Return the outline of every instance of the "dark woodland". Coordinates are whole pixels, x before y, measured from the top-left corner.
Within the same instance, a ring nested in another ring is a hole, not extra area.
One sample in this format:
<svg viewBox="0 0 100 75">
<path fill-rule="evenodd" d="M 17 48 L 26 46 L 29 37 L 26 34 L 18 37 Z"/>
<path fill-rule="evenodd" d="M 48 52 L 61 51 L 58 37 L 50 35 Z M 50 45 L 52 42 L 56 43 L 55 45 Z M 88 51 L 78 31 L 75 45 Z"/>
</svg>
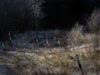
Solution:
<svg viewBox="0 0 100 75">
<path fill-rule="evenodd" d="M 39 5 L 40 12 L 41 10 L 40 14 L 40 17 L 38 17 L 39 21 L 38 19 L 38 28 L 39 30 L 44 29 L 44 30 L 49 29 L 69 29 L 73 27 L 71 26 L 73 26 L 75 22 L 79 22 L 81 24 L 86 24 L 86 20 L 87 20 L 90 14 L 94 9 L 98 9 L 100 6 L 100 1 L 98 0 L 47 0 L 43 2 L 42 2 L 40 6 Z M 35 16 L 36 16 L 35 12 L 34 5 L 37 4 L 35 0 L 9 0 L 11 1 L 5 0 L 0 0 L 0 34 L 1 36 L 5 36 L 6 38 L 5 34 L 8 34 L 8 32 L 22 32 L 26 30 L 35 30 L 36 26 L 36 20 Z M 43 0 L 39 0 L 37 1 L 41 1 Z M 42 18 L 41 16 L 42 15 Z"/>
</svg>

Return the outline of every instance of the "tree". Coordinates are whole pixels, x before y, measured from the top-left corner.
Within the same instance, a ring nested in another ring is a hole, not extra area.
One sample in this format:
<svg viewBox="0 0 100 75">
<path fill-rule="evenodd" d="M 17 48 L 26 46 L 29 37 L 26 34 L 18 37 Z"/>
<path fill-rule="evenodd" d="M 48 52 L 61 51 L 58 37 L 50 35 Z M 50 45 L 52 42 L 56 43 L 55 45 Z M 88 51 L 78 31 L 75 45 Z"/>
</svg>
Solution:
<svg viewBox="0 0 100 75">
<path fill-rule="evenodd" d="M 3 36 L 9 33 L 9 31 L 13 31 L 11 32 L 18 31 L 23 31 L 27 29 L 34 29 L 35 25 L 37 25 L 38 22 L 39 24 L 40 19 L 42 19 L 44 15 L 43 14 L 42 9 L 42 5 L 44 2 L 44 0 L 9 0 L 11 1 L 7 0 L 0 0 L 0 34 L 3 34 L 0 36 Z"/>
</svg>

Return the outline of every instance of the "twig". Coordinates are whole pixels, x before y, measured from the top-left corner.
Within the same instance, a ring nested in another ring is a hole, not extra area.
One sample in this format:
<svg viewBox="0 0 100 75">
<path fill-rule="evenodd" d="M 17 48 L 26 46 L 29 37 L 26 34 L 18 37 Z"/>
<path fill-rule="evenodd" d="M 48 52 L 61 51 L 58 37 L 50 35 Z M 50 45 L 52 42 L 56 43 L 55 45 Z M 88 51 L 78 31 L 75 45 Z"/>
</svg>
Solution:
<svg viewBox="0 0 100 75">
<path fill-rule="evenodd" d="M 79 68 L 81 71 L 82 75 L 84 75 L 84 73 L 80 60 L 78 55 L 76 55 L 76 60 L 78 64 Z"/>
<path fill-rule="evenodd" d="M 82 75 L 84 75 L 84 72 L 80 61 L 79 57 L 80 56 L 75 53 L 76 60 L 78 64 L 79 68 L 81 71 Z M 74 52 L 74 44 L 72 42 L 72 46 Z"/>
</svg>

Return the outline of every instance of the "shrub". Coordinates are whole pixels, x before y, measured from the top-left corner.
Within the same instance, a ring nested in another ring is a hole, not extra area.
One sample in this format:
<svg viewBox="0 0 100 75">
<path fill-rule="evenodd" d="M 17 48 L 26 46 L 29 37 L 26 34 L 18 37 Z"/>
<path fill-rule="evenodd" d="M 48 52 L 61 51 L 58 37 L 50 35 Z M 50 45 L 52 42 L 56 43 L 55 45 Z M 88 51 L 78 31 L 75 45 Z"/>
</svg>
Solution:
<svg viewBox="0 0 100 75">
<path fill-rule="evenodd" d="M 95 9 L 92 13 L 89 19 L 88 23 L 89 31 L 92 33 L 98 33 L 99 31 L 100 19 L 100 10 L 99 9 L 97 10 Z"/>
<path fill-rule="evenodd" d="M 77 23 L 73 29 L 72 27 L 72 29 L 68 34 L 68 38 L 71 40 L 69 41 L 75 45 L 79 45 L 85 42 L 83 34 L 83 26 L 82 26 Z"/>
</svg>

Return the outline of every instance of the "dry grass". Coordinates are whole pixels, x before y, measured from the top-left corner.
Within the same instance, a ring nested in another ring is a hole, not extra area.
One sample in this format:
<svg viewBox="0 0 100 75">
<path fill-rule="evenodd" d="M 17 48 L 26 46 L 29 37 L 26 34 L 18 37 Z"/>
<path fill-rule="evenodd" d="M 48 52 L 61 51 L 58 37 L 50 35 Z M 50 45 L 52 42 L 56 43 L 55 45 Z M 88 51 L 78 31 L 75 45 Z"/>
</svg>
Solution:
<svg viewBox="0 0 100 75">
<path fill-rule="evenodd" d="M 100 49 L 99 45 L 100 47 L 100 35 L 99 35 L 95 33 L 87 33 L 83 31 L 83 29 L 84 27 L 78 24 L 76 24 L 74 28 L 67 34 L 68 38 L 69 39 L 71 44 L 69 45 L 72 45 L 72 49 L 74 45 L 74 47 L 78 46 L 87 45 L 92 47 L 93 49 L 94 47 L 94 50 Z"/>
<path fill-rule="evenodd" d="M 49 47 L 51 48 L 42 48 L 38 50 L 34 51 L 30 50 L 31 51 L 27 50 L 28 51 L 23 50 L 9 51 L 7 56 L 0 54 L 0 64 L 2 64 L 6 65 L 15 72 L 16 75 L 82 75 L 81 71 L 79 67 L 76 59 L 76 55 L 78 55 L 84 72 L 84 75 L 99 75 L 100 73 L 100 39 L 100 35 L 97 34 L 98 30 L 95 29 L 98 29 L 99 21 L 100 16 L 98 11 L 94 11 L 90 18 L 89 24 L 88 22 L 89 28 L 91 33 L 87 33 L 83 32 L 83 29 L 84 27 L 78 24 L 76 24 L 74 28 L 68 33 L 67 33 L 68 45 L 72 46 L 70 47 L 72 48 L 63 48 L 63 47 L 57 48 Z M 65 39 L 66 37 L 62 38 L 63 37 L 59 31 L 56 31 L 55 33 L 56 39 L 57 37 L 60 42 L 60 39 L 64 39 L 63 41 L 66 42 Z M 64 43 L 64 47 L 67 45 L 67 44 Z M 72 52 L 71 50 L 72 49 Z"/>
<path fill-rule="evenodd" d="M 63 49 L 64 48 L 58 49 L 60 48 L 54 48 L 56 49 L 52 49 L 52 51 L 46 50 L 42 50 L 34 52 L 29 53 L 14 51 L 16 52 L 9 52 L 9 54 L 11 55 L 7 56 L 0 55 L 0 64 L 5 64 L 10 68 L 17 74 L 15 75 L 81 75 L 81 72 L 78 66 L 75 56 L 75 54 L 78 54 L 80 58 L 81 63 L 86 74 L 84 75 L 89 75 L 99 73 L 100 65 L 100 52 L 92 52 L 88 51 L 84 52 L 84 53 L 78 50 L 76 50 L 72 52 L 68 52 Z"/>
<path fill-rule="evenodd" d="M 67 35 L 68 37 L 69 40 L 70 38 L 70 43 L 73 43 L 75 46 L 84 44 L 85 42 L 86 44 L 86 41 L 84 37 L 85 33 L 83 31 L 83 26 L 78 24 L 79 23 L 75 24 L 75 27 L 73 28 L 72 29 Z"/>
<path fill-rule="evenodd" d="M 6 65 L 15 72 L 16 75 L 82 75 L 76 59 L 76 55 L 78 55 L 80 59 L 81 65 L 82 63 L 83 70 L 85 74 L 83 75 L 99 75 L 100 71 L 100 47 L 99 49 L 100 43 L 100 36 L 96 34 L 92 33 L 84 33 L 83 30 L 82 26 L 76 26 L 76 27 L 72 29 L 73 30 L 69 32 L 68 37 L 70 39 L 70 43 L 73 43 L 73 47 L 72 45 L 73 51 L 71 51 L 62 47 L 58 48 L 43 48 L 39 50 L 33 51 L 32 50 L 28 51 L 23 50 L 9 51 L 7 56 L 1 54 L 0 57 L 0 64 L 2 64 Z M 83 45 L 86 45 L 82 48 L 79 48 L 79 47 Z M 78 46 L 78 48 L 76 48 L 74 47 Z"/>
</svg>

